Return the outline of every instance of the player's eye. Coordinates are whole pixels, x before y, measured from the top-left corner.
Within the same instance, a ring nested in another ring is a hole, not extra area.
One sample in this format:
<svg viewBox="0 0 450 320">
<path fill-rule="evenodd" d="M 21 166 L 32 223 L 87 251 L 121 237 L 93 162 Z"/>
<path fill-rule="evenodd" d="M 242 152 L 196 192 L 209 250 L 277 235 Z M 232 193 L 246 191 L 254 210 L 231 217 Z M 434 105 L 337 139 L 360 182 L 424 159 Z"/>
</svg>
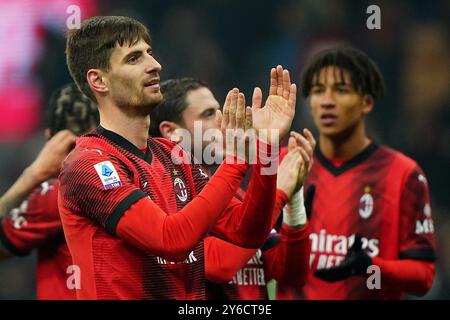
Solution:
<svg viewBox="0 0 450 320">
<path fill-rule="evenodd" d="M 209 109 L 205 111 L 202 115 L 203 118 L 209 118 L 213 116 L 215 116 L 215 109 Z"/>
<path fill-rule="evenodd" d="M 317 94 L 322 93 L 324 92 L 324 88 L 319 86 L 314 86 L 311 90 L 311 94 Z"/>
<path fill-rule="evenodd" d="M 338 86 L 336 90 L 338 91 L 336 92 L 343 93 L 348 93 L 349 91 L 349 89 L 345 86 Z"/>
<path fill-rule="evenodd" d="M 128 63 L 133 64 L 134 64 L 138 61 L 138 57 L 136 56 L 132 56 L 128 59 Z"/>
</svg>

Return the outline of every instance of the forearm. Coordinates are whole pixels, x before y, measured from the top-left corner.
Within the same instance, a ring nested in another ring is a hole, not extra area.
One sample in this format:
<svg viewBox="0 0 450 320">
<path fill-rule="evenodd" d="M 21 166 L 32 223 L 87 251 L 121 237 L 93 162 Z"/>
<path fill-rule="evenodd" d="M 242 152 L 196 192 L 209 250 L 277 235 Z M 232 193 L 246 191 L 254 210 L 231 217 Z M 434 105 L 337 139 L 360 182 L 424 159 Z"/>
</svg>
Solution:
<svg viewBox="0 0 450 320">
<path fill-rule="evenodd" d="M 280 189 L 277 189 L 273 213 L 272 218 L 271 227 L 274 228 L 283 210 L 289 199 L 285 192 Z"/>
<path fill-rule="evenodd" d="M 381 284 L 385 283 L 389 287 L 396 288 L 408 293 L 420 296 L 426 294 L 431 287 L 433 282 L 435 271 L 434 265 L 432 262 L 416 260 L 388 260 L 377 257 L 372 259 L 372 264 L 380 267 L 381 277 Z"/>
<path fill-rule="evenodd" d="M 153 254 L 172 261 L 183 261 L 190 252 L 207 234 L 228 205 L 236 191 L 246 171 L 247 165 L 222 165 L 218 170 L 215 176 L 210 180 L 201 193 L 176 214 L 167 214 L 152 201 L 146 198 L 140 200 L 127 210 L 117 226 L 117 235 L 134 245 L 145 249 Z M 152 232 L 147 229 L 151 226 Z"/>
<path fill-rule="evenodd" d="M 281 242 L 274 248 L 264 253 L 264 260 L 271 263 L 266 263 L 267 273 L 270 277 L 274 279 L 283 286 L 288 287 L 293 287 L 298 288 L 304 285 L 308 273 L 309 267 L 310 248 L 309 241 L 309 224 L 301 228 L 290 227 L 283 224 L 280 232 Z"/>
<path fill-rule="evenodd" d="M 253 167 L 252 174 L 248 189 L 242 204 L 230 206 L 220 219 L 213 232 L 236 245 L 246 248 L 259 248 L 266 239 L 270 231 L 271 227 L 274 207 L 276 194 L 276 174 L 267 174 L 268 163 L 258 158 L 258 162 Z M 259 157 L 270 158 L 272 154 L 278 151 L 269 149 L 262 157 L 258 151 Z"/>
<path fill-rule="evenodd" d="M 39 178 L 35 173 L 31 166 L 25 169 L 21 175 L 16 181 L 0 199 L 0 218 L 4 217 L 9 211 L 17 207 L 26 199 L 33 189 L 39 185 L 42 182 Z"/>
<path fill-rule="evenodd" d="M 223 283 L 231 280 L 236 273 L 245 266 L 250 259 L 256 254 L 257 249 L 248 249 L 242 248 L 220 239 L 213 237 L 207 237 L 204 242 L 205 254 L 205 269 L 206 279 L 212 282 L 219 283 Z"/>
</svg>

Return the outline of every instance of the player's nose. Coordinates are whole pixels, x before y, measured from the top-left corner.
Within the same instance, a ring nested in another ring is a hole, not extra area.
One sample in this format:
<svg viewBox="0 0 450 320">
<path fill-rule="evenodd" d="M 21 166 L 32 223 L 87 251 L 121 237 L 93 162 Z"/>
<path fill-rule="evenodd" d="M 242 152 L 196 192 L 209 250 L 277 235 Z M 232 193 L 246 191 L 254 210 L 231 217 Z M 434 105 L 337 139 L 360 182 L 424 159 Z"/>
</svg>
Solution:
<svg viewBox="0 0 450 320">
<path fill-rule="evenodd" d="M 146 70 L 145 68 L 146 73 L 153 73 L 158 72 L 158 73 L 162 70 L 162 66 L 161 65 L 152 55 L 148 55 L 146 60 Z"/>
<path fill-rule="evenodd" d="M 335 103 L 331 88 L 327 88 L 321 98 L 321 99 L 320 103 L 323 108 L 330 108 L 335 106 Z"/>
</svg>

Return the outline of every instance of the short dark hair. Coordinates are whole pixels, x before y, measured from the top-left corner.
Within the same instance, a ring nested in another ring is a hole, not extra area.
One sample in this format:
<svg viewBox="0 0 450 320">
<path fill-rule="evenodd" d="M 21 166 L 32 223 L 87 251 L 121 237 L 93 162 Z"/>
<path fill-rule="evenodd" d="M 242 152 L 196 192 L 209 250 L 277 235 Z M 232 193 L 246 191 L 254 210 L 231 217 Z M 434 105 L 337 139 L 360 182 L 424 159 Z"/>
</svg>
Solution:
<svg viewBox="0 0 450 320">
<path fill-rule="evenodd" d="M 311 90 L 314 85 L 313 81 L 317 81 L 320 71 L 324 68 L 330 66 L 336 66 L 341 72 L 340 76 L 343 80 L 343 70 L 347 71 L 350 75 L 352 83 L 356 90 L 362 94 L 366 94 L 370 95 L 376 100 L 384 96 L 385 92 L 385 86 L 383 77 L 376 63 L 372 60 L 363 52 L 351 47 L 338 47 L 324 50 L 315 55 L 307 64 L 304 69 L 301 76 L 301 88 L 304 99 L 310 95 Z"/>
<path fill-rule="evenodd" d="M 138 21 L 128 17 L 114 16 L 97 16 L 83 21 L 80 29 L 75 29 L 69 30 L 67 34 L 66 53 L 66 57 L 67 63 L 71 76 L 82 92 L 94 101 L 96 101 L 95 97 L 87 81 L 86 75 L 88 70 L 92 68 L 101 69 L 107 71 L 110 67 L 110 58 L 113 50 L 118 43 L 122 47 L 126 42 L 130 46 L 135 44 L 142 39 L 150 45 L 151 41 L 149 31 L 143 24 Z"/>
<path fill-rule="evenodd" d="M 45 125 L 50 131 L 51 137 L 59 131 L 67 129 L 77 135 L 81 135 L 94 128 L 99 125 L 100 119 L 97 105 L 89 98 L 79 91 L 79 90 L 75 83 L 70 83 L 63 86 L 54 92 L 50 98 L 46 114 Z"/>
<path fill-rule="evenodd" d="M 189 91 L 195 90 L 200 88 L 207 87 L 206 83 L 196 79 L 190 78 L 179 78 L 177 79 L 170 79 L 161 83 L 161 91 L 163 95 L 163 100 L 151 111 L 150 116 L 151 121 L 149 134 L 154 137 L 160 137 L 159 124 L 163 121 L 169 121 L 181 124 L 183 123 L 182 114 L 187 106 L 186 96 Z"/>
</svg>

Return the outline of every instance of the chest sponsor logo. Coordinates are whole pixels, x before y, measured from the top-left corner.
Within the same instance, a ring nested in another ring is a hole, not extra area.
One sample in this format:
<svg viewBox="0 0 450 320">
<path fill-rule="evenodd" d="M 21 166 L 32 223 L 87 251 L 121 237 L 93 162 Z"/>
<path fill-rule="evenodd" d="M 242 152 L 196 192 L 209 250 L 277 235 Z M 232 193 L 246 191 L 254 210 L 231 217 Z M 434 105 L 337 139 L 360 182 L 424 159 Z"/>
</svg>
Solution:
<svg viewBox="0 0 450 320">
<path fill-rule="evenodd" d="M 103 185 L 105 190 L 107 190 L 115 188 L 121 186 L 122 184 L 116 169 L 110 161 L 106 161 L 95 164 L 94 167 Z"/>
<path fill-rule="evenodd" d="M 361 217 L 365 219 L 369 218 L 372 214 L 374 205 L 374 200 L 371 194 L 370 195 L 371 188 L 367 185 L 364 190 L 365 191 L 364 195 L 360 198 L 359 209 L 359 213 Z"/>
<path fill-rule="evenodd" d="M 351 236 L 341 235 L 327 234 L 326 230 L 322 229 L 319 233 L 310 233 L 311 247 L 310 266 L 315 269 L 328 268 L 339 265 L 344 260 L 349 248 L 353 245 L 355 238 L 355 234 L 349 235 Z M 365 250 L 368 255 L 373 258 L 379 255 L 379 239 L 369 239 L 362 236 L 362 249 Z"/>
<path fill-rule="evenodd" d="M 179 200 L 183 202 L 186 202 L 188 195 L 187 189 L 185 184 L 182 179 L 178 178 L 175 178 L 174 181 L 174 191 Z"/>
</svg>

